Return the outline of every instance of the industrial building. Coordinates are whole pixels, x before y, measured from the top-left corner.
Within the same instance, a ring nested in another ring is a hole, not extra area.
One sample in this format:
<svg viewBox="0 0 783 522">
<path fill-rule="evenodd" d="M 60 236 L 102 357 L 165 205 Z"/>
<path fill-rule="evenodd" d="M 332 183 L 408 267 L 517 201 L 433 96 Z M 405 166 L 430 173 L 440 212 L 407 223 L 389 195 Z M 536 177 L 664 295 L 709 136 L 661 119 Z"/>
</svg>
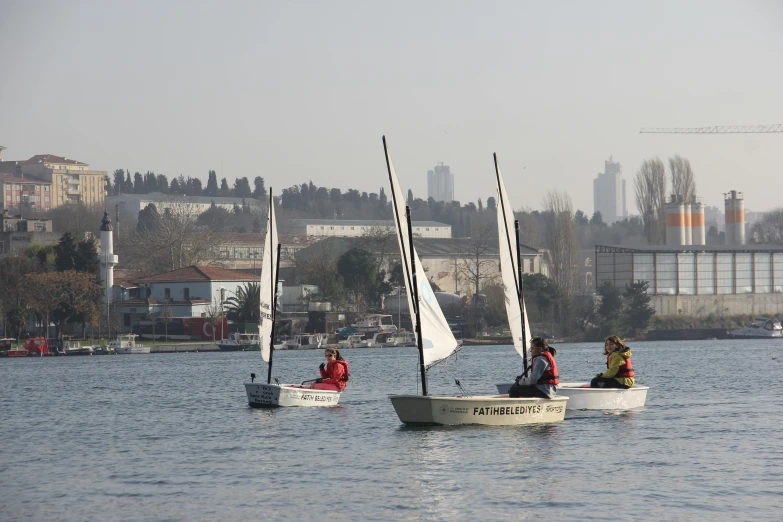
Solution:
<svg viewBox="0 0 783 522">
<path fill-rule="evenodd" d="M 741 193 L 733 191 L 725 193 L 726 245 L 704 245 L 704 210 L 701 203 L 687 203 L 676 197 L 666 204 L 666 245 L 630 247 L 626 246 L 597 245 L 595 252 L 595 280 L 597 288 L 606 281 L 621 289 L 632 282 L 645 281 L 649 284 L 648 292 L 653 298 L 651 304 L 657 313 L 694 315 L 721 314 L 729 315 L 746 314 L 778 314 L 783 312 L 783 245 L 745 245 L 744 202 Z"/>
</svg>

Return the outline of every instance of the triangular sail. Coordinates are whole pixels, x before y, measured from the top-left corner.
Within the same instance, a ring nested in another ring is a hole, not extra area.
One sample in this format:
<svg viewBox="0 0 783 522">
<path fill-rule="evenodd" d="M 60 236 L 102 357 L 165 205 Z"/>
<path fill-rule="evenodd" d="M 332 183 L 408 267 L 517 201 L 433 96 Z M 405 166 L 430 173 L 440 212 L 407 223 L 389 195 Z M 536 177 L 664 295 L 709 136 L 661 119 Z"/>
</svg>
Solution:
<svg viewBox="0 0 783 522">
<path fill-rule="evenodd" d="M 500 263 L 505 295 L 505 305 L 514 346 L 519 355 L 526 359 L 527 345 L 530 334 L 530 330 L 519 278 L 519 269 L 518 244 L 513 211 L 511 207 L 500 170 L 495 156 L 495 164 L 497 179 L 497 188 L 499 200 L 497 211 Z"/>
<path fill-rule="evenodd" d="M 273 200 L 270 187 L 269 211 L 267 221 L 267 229 L 263 252 L 260 285 L 260 314 L 261 320 L 259 328 L 259 337 L 262 359 L 269 363 L 272 340 L 272 332 L 274 324 L 273 318 L 275 303 L 275 284 L 278 271 L 277 262 L 278 238 Z"/>
<path fill-rule="evenodd" d="M 403 269 L 408 301 L 415 332 L 415 323 L 416 319 L 413 298 L 413 288 L 411 256 L 414 262 L 418 281 L 419 311 L 421 326 L 423 353 L 423 365 L 428 367 L 449 356 L 458 348 L 458 344 L 452 332 L 438 303 L 419 258 L 414 249 L 412 257 L 410 251 L 407 219 L 405 212 L 406 207 L 393 165 L 387 150 L 387 159 L 391 183 L 393 212 L 398 241 L 403 261 Z"/>
</svg>

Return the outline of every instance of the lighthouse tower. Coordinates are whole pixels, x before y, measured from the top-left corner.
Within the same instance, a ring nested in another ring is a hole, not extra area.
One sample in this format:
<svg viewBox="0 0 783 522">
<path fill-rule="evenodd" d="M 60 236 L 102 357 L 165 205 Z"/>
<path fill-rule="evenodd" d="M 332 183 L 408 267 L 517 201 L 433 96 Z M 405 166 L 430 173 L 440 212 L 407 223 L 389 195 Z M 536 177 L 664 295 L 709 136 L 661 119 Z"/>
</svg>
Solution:
<svg viewBox="0 0 783 522">
<path fill-rule="evenodd" d="M 118 264 L 118 258 L 113 253 L 113 238 L 112 225 L 109 217 L 108 212 L 104 212 L 104 216 L 101 222 L 100 235 L 101 253 L 100 258 L 100 273 L 101 281 L 105 288 L 105 303 L 108 309 L 112 302 L 113 274 L 114 265 Z"/>
</svg>

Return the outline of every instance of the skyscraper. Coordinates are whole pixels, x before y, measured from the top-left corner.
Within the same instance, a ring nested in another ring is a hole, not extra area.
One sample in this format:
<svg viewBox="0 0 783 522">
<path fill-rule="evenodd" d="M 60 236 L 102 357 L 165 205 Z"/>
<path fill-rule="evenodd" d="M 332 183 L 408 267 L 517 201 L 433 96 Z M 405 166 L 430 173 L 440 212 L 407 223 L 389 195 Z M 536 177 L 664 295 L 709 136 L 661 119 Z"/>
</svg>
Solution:
<svg viewBox="0 0 783 522">
<path fill-rule="evenodd" d="M 622 220 L 628 216 L 626 204 L 626 182 L 623 177 L 621 165 L 613 160 L 610 155 L 609 161 L 605 161 L 605 173 L 599 173 L 597 178 L 594 179 L 594 210 L 601 213 L 603 221 L 607 224 Z"/>
<path fill-rule="evenodd" d="M 454 176 L 450 171 L 450 167 L 441 162 L 432 169 L 427 172 L 428 197 L 432 197 L 437 201 L 450 202 L 454 200 Z"/>
</svg>

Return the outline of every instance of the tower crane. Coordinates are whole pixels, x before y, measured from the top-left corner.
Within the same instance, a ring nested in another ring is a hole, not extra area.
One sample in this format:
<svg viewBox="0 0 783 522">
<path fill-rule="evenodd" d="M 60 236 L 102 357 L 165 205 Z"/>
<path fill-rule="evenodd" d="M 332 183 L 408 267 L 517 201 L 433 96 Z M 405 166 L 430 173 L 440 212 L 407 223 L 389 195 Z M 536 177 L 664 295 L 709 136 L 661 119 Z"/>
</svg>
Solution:
<svg viewBox="0 0 783 522">
<path fill-rule="evenodd" d="M 644 128 L 640 129 L 640 134 L 647 133 L 685 134 L 715 134 L 738 133 L 783 133 L 783 124 L 772 124 L 770 125 L 738 126 L 715 126 L 691 128 Z"/>
</svg>

